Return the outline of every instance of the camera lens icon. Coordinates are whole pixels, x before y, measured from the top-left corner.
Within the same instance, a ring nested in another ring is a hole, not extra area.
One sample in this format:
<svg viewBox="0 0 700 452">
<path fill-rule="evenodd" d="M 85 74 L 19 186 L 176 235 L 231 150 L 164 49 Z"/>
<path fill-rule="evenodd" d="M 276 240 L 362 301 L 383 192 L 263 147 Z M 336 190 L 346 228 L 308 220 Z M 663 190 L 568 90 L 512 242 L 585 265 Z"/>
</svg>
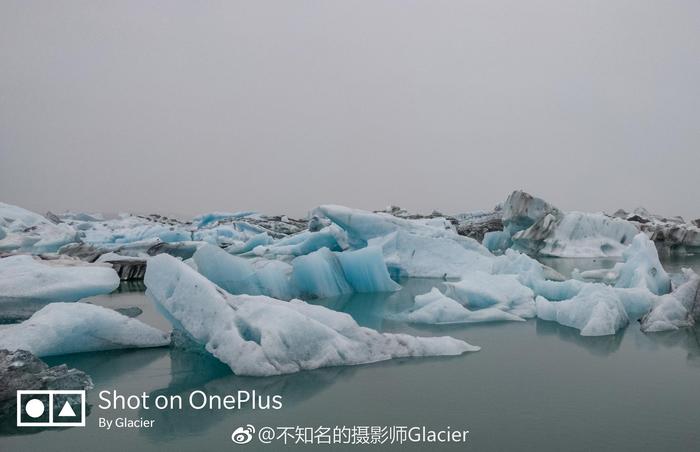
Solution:
<svg viewBox="0 0 700 452">
<path fill-rule="evenodd" d="M 35 398 L 28 401 L 25 406 L 25 409 L 28 416 L 34 419 L 40 418 L 44 414 L 45 408 L 45 404 L 40 400 Z"/>
</svg>

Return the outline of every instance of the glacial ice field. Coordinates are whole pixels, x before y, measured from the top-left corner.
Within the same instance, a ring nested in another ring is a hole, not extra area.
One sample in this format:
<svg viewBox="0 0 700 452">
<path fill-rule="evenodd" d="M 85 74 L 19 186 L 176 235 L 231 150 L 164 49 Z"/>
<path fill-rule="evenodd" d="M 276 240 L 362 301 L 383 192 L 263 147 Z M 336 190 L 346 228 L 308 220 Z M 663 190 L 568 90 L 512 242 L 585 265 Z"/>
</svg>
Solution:
<svg viewBox="0 0 700 452">
<path fill-rule="evenodd" d="M 698 223 L 651 214 L 642 209 L 604 213 L 565 212 L 540 199 L 516 190 L 493 210 L 455 215 L 414 215 L 393 206 L 377 213 L 333 205 L 317 206 L 305 220 L 247 212 L 214 212 L 183 220 L 154 215 L 66 213 L 42 215 L 0 202 L 0 349 L 28 351 L 50 363 L 66 363 L 90 375 L 96 388 L 111 386 L 172 394 L 203 386 L 212 390 L 231 384 L 286 393 L 293 408 L 275 421 L 305 419 L 311 423 L 334 402 L 349 407 L 337 419 L 364 423 L 368 405 L 379 421 L 407 423 L 405 415 L 424 425 L 455 417 L 433 411 L 460 403 L 476 407 L 463 421 L 473 429 L 481 451 L 507 448 L 494 426 L 506 421 L 542 450 L 560 450 L 565 438 L 542 428 L 545 421 L 569 433 L 578 409 L 593 417 L 592 430 L 604 436 L 604 422 L 631 410 L 672 415 L 677 430 L 658 432 L 650 416 L 633 425 L 622 425 L 634 439 L 617 449 L 664 441 L 679 446 L 698 435 L 683 429 L 698 420 L 695 388 L 700 351 L 697 321 L 700 317 L 700 236 Z M 206 416 L 186 425 L 178 419 L 163 419 L 163 424 L 184 433 L 166 432 L 184 442 L 227 424 Z M 135 448 L 157 447 L 158 439 L 143 431 L 132 439 Z M 612 391 L 622 403 L 603 416 L 597 411 Z M 577 444 L 594 444 L 581 427 Z M 12 445 L 13 437 L 0 437 L 0 445 Z M 552 394 L 549 400 L 534 399 L 536 394 Z M 250 413 L 239 413 L 235 421 L 248 419 Z M 570 393 L 573 381 L 581 393 Z"/>
</svg>

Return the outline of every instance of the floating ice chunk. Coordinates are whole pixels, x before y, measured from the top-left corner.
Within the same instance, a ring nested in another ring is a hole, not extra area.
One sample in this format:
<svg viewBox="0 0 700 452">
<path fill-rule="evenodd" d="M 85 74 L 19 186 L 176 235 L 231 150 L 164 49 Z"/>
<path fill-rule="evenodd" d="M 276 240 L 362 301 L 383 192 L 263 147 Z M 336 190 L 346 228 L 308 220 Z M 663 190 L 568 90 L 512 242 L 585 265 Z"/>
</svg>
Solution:
<svg viewBox="0 0 700 452">
<path fill-rule="evenodd" d="M 509 246 L 527 253 L 558 257 L 592 257 L 621 256 L 624 250 L 639 230 L 635 225 L 623 219 L 607 216 L 601 213 L 563 212 L 542 200 L 520 191 L 516 191 L 509 196 L 503 206 L 503 233 L 488 233 L 484 240 L 488 248 L 493 251 L 502 249 Z"/>
<path fill-rule="evenodd" d="M 643 287 L 648 288 L 653 294 L 662 295 L 668 293 L 671 288 L 671 283 L 670 278 L 663 268 L 659 260 L 658 253 L 655 244 L 643 233 L 639 233 L 634 238 L 630 247 L 624 252 L 623 257 L 625 261 L 618 269 L 619 276 L 615 286 L 624 288 Z"/>
<path fill-rule="evenodd" d="M 557 208 L 540 198 L 534 197 L 527 193 L 518 190 L 511 193 L 503 204 L 503 211 L 502 220 L 506 230 L 512 235 L 517 232 L 527 229 L 539 221 L 547 215 L 551 215 L 555 217 L 559 216 L 560 212 Z"/>
<path fill-rule="evenodd" d="M 303 295 L 321 298 L 332 297 L 355 292 L 363 293 L 380 292 L 389 292 L 399 290 L 400 286 L 391 280 L 382 256 L 381 250 L 371 246 L 355 251 L 347 251 L 335 254 L 326 248 L 321 249 L 305 256 L 299 256 L 292 261 L 292 281 Z"/>
<path fill-rule="evenodd" d="M 465 307 L 459 302 L 442 294 L 437 288 L 433 288 L 430 292 L 415 297 L 415 303 L 412 309 L 404 313 L 397 315 L 397 319 L 403 320 L 414 323 L 437 324 L 464 323 L 492 322 L 493 321 L 525 321 L 520 317 L 506 312 L 497 308 L 488 308 L 476 310 L 470 310 Z"/>
<path fill-rule="evenodd" d="M 41 261 L 27 255 L 19 255 L 0 259 L 0 297 L 12 299 L 26 299 L 56 301 L 75 301 L 85 297 L 109 293 L 119 286 L 120 280 L 116 272 L 109 266 L 86 264 L 76 261 L 67 260 Z"/>
<path fill-rule="evenodd" d="M 491 231 L 491 232 L 485 232 L 482 244 L 489 250 L 493 252 L 498 251 L 504 250 L 510 247 L 512 243 L 510 234 L 504 231 Z"/>
<path fill-rule="evenodd" d="M 686 280 L 671 293 L 662 296 L 655 299 L 652 309 L 642 320 L 641 330 L 645 332 L 655 332 L 671 330 L 675 330 L 681 327 L 692 326 L 697 318 L 700 318 L 700 278 L 694 271 L 687 269 L 683 269 L 683 273 Z"/>
<path fill-rule="evenodd" d="M 477 242 L 472 239 L 460 237 L 465 240 L 449 238 L 437 238 L 418 235 L 399 230 L 386 236 L 370 240 L 370 245 L 382 247 L 384 258 L 391 274 L 397 277 L 418 277 L 457 278 L 468 269 L 475 269 L 489 271 L 493 256 Z"/>
<path fill-rule="evenodd" d="M 231 254 L 242 254 L 251 251 L 258 246 L 262 246 L 271 244 L 274 240 L 266 232 L 262 232 L 264 233 L 257 234 L 251 237 L 244 242 L 239 242 L 241 243 L 231 245 L 226 248 L 226 251 Z"/>
<path fill-rule="evenodd" d="M 607 216 L 601 213 L 568 212 L 556 223 L 550 228 L 550 232 L 542 242 L 542 246 L 538 251 L 540 255 L 563 257 L 591 257 L 620 256 L 638 232 L 637 228 L 631 223 L 624 220 Z M 527 236 L 527 230 L 513 236 L 513 240 L 516 245 Z"/>
<path fill-rule="evenodd" d="M 649 310 L 655 296 L 645 289 L 616 289 L 603 284 L 585 284 L 577 295 L 570 299 L 561 301 L 551 302 L 540 296 L 536 299 L 537 317 L 546 320 L 555 321 L 563 325 L 579 329 L 582 336 L 597 336 L 613 334 L 632 320 L 637 320 Z"/>
<path fill-rule="evenodd" d="M 37 312 L 30 318 L 22 323 L 0 330 L 0 348 L 11 350 L 27 350 L 38 356 L 45 356 L 126 348 L 156 347 L 169 345 L 169 335 L 153 327 L 109 309 L 85 303 L 51 303 Z"/>
<path fill-rule="evenodd" d="M 413 220 L 400 218 L 390 214 L 381 212 L 377 213 L 335 205 L 323 205 L 312 210 L 312 215 L 318 218 L 327 218 L 346 232 L 351 246 L 358 248 L 365 246 L 369 240 L 400 230 L 414 234 L 430 237 L 459 237 L 451 223 L 443 218 L 434 218 Z"/>
<path fill-rule="evenodd" d="M 298 296 L 299 290 L 291 284 L 292 265 L 278 260 L 258 259 L 253 259 L 251 262 L 255 270 L 258 283 L 260 290 L 260 294 L 283 300 L 288 300 Z"/>
<path fill-rule="evenodd" d="M 184 329 L 196 343 L 203 344 L 207 351 L 229 366 L 238 375 L 264 376 L 289 373 L 328 366 L 361 364 L 408 356 L 455 355 L 480 349 L 462 341 L 448 337 L 422 338 L 396 334 L 382 334 L 370 329 L 361 327 L 348 315 L 296 300 L 286 302 L 262 296 L 238 296 L 230 295 L 178 260 L 164 254 L 150 260 L 145 280 L 148 296 L 170 315 L 176 327 Z"/>
<path fill-rule="evenodd" d="M 472 271 L 463 274 L 460 281 L 447 283 L 446 295 L 458 301 L 471 309 L 480 309 L 494 307 L 524 318 L 531 318 L 535 316 L 535 309 L 534 294 L 531 289 L 521 284 L 516 275 L 500 274 L 495 275 L 480 271 Z"/>
<path fill-rule="evenodd" d="M 384 261 L 381 249 L 377 247 L 369 246 L 360 250 L 335 253 L 339 261 L 342 268 L 344 277 L 355 292 L 361 293 L 388 292 L 396 291 L 400 289 L 400 285 L 391 280 L 390 276 Z"/>
<path fill-rule="evenodd" d="M 353 289 L 346 279 L 339 258 L 327 248 L 323 248 L 310 254 L 297 257 L 292 263 L 293 268 L 292 275 L 292 281 L 295 286 L 299 288 L 300 293 L 308 297 L 313 297 L 324 298 L 353 293 Z"/>
<path fill-rule="evenodd" d="M 308 254 L 325 247 L 333 251 L 340 251 L 347 248 L 347 237 L 344 231 L 339 227 L 335 225 L 330 225 L 316 232 L 304 231 L 284 238 L 266 246 L 260 246 L 253 249 L 254 254 L 261 256 L 280 257 L 289 256 L 294 257 Z"/>
<path fill-rule="evenodd" d="M 241 212 L 230 213 L 228 212 L 213 212 L 200 215 L 193 218 L 193 223 L 198 227 L 196 228 L 201 228 L 209 226 L 220 221 L 229 220 L 239 219 L 247 217 L 257 213 L 253 211 L 243 211 Z"/>
<path fill-rule="evenodd" d="M 0 230 L 4 231 L 0 235 L 0 251 L 25 251 L 36 253 L 56 252 L 61 246 L 77 240 L 77 231 L 66 224 L 55 224 L 38 214 L 16 206 L 0 202 Z"/>
<path fill-rule="evenodd" d="M 221 246 L 232 244 L 239 242 L 248 240 L 249 236 L 249 233 L 242 232 L 234 225 L 225 224 L 203 229 L 196 230 L 192 234 L 192 239 L 196 241 L 203 241 L 214 245 Z"/>
<path fill-rule="evenodd" d="M 192 260 L 195 268 L 208 279 L 232 294 L 265 295 L 275 296 L 282 299 L 292 299 L 296 293 L 289 282 L 291 270 L 291 265 L 278 261 L 252 260 L 232 255 L 217 247 L 207 244 L 199 248 L 193 256 Z"/>
</svg>

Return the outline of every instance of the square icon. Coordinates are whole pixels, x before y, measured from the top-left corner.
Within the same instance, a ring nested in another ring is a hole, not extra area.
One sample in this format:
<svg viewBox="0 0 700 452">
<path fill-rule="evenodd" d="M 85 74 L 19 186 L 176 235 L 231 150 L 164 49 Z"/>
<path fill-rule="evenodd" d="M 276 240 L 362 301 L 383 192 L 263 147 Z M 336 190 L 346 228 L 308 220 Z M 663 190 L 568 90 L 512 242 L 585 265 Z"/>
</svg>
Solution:
<svg viewBox="0 0 700 452">
<path fill-rule="evenodd" d="M 85 426 L 85 419 L 86 411 L 84 390 L 18 390 L 17 395 L 17 427 L 62 427 Z"/>
</svg>

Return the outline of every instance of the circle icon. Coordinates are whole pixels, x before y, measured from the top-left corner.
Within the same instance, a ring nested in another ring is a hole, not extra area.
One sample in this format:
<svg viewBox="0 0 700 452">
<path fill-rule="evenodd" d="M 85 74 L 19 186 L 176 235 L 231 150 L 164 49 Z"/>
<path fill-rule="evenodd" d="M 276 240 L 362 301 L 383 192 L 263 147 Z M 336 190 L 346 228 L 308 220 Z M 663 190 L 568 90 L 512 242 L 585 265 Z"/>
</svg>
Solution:
<svg viewBox="0 0 700 452">
<path fill-rule="evenodd" d="M 31 399 L 26 403 L 25 408 L 28 416 L 32 418 L 39 418 L 43 414 L 45 409 L 44 404 L 41 400 L 37 399 Z"/>
</svg>

